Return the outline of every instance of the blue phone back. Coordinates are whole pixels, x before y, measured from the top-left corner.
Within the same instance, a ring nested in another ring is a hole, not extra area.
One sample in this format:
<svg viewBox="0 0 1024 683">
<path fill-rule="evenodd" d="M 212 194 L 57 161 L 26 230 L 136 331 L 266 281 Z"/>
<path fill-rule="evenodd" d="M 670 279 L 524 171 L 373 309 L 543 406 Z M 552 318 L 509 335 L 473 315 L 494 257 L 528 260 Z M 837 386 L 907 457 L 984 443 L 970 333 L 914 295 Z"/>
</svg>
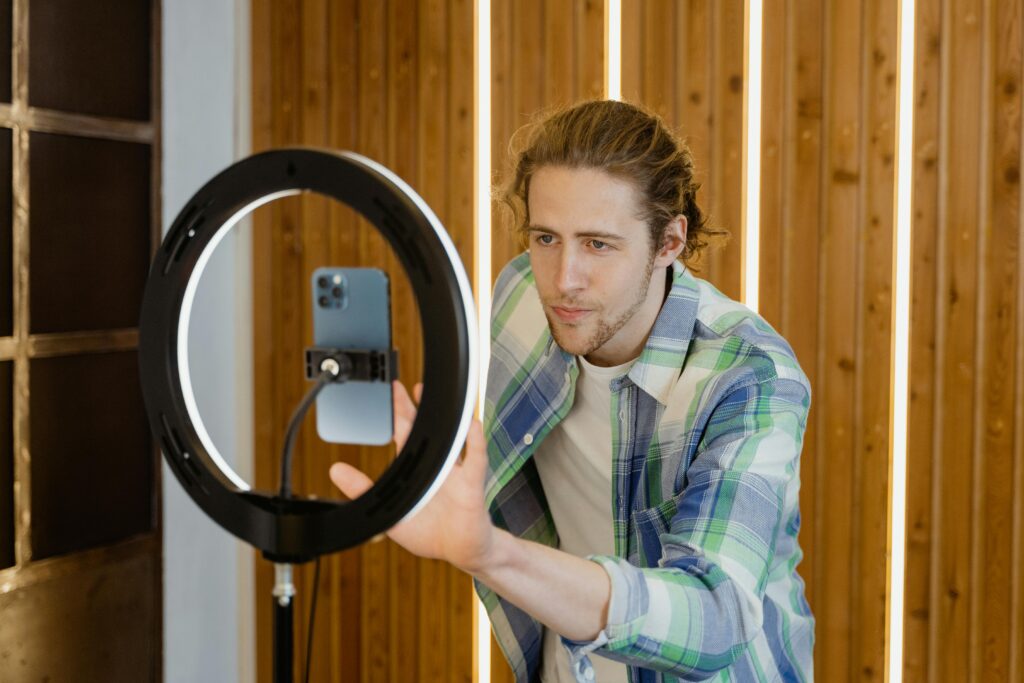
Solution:
<svg viewBox="0 0 1024 683">
<path fill-rule="evenodd" d="M 391 346 L 389 281 L 385 272 L 374 268 L 328 268 L 316 269 L 311 281 L 315 346 L 359 350 L 388 350 Z M 325 386 L 318 397 L 316 405 L 317 431 L 320 437 L 327 442 L 373 445 L 385 445 L 392 440 L 393 424 L 391 383 L 353 381 Z M 327 278 L 328 288 L 320 287 L 321 278 Z M 341 288 L 341 296 L 336 296 L 336 287 Z"/>
</svg>

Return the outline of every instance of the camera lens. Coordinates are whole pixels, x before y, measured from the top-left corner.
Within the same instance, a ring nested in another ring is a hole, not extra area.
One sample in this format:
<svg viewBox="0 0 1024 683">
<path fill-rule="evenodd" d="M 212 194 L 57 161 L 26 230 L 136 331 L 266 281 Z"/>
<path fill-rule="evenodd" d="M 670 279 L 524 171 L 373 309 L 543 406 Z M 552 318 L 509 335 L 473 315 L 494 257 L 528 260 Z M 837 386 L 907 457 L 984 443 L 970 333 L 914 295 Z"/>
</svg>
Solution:
<svg viewBox="0 0 1024 683">
<path fill-rule="evenodd" d="M 318 278 L 317 283 L 320 288 L 325 288 L 328 286 L 329 282 L 327 277 L 322 276 Z"/>
<path fill-rule="evenodd" d="M 329 300 L 327 296 L 320 296 L 318 302 L 319 300 L 319 305 L 322 307 L 327 307 L 329 304 Z"/>
<path fill-rule="evenodd" d="M 335 286 L 332 290 L 332 295 L 337 298 L 341 298 L 342 291 L 341 287 L 340 287 Z"/>
</svg>

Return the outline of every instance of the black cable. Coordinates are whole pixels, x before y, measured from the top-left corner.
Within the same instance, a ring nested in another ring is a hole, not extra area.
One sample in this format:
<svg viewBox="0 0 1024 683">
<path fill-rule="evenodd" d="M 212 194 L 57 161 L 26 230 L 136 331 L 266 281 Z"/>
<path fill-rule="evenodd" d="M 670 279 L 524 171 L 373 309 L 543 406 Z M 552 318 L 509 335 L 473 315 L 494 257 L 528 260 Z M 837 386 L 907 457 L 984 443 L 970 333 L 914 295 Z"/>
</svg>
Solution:
<svg viewBox="0 0 1024 683">
<path fill-rule="evenodd" d="M 287 429 L 281 464 L 281 470 L 279 495 L 282 499 L 291 497 L 291 467 L 293 451 L 299 428 L 307 411 L 322 389 L 335 378 L 336 374 L 328 370 L 322 370 L 318 377 L 316 385 L 309 390 L 293 413 Z"/>
<path fill-rule="evenodd" d="M 293 413 L 287 429 L 281 462 L 281 472 L 279 496 L 288 499 L 291 495 L 291 470 L 294 447 L 299 428 L 308 410 L 324 387 L 333 381 L 338 374 L 337 370 L 322 369 L 316 383 L 306 394 Z M 309 627 L 307 633 L 307 643 L 304 681 L 308 683 L 310 674 L 313 639 L 313 632 L 321 566 L 320 557 L 316 556 L 315 569 L 309 618 Z"/>
<path fill-rule="evenodd" d="M 309 617 L 309 624 L 307 634 L 307 646 L 305 664 L 305 674 L 304 679 L 305 683 L 309 683 L 313 644 L 313 634 L 321 567 L 321 559 L 318 555 L 315 561 L 315 568 Z"/>
</svg>

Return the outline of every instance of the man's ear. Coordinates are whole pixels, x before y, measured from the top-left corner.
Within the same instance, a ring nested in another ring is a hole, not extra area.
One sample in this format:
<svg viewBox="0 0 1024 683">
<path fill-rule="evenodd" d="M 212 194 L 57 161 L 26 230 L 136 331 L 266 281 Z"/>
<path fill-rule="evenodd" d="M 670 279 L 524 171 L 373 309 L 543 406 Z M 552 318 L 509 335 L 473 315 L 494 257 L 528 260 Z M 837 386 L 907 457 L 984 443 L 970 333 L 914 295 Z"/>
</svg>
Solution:
<svg viewBox="0 0 1024 683">
<path fill-rule="evenodd" d="M 660 267 L 666 267 L 678 258 L 685 248 L 688 227 L 687 218 L 683 215 L 678 215 L 667 224 L 661 247 L 655 257 L 655 266 Z"/>
</svg>

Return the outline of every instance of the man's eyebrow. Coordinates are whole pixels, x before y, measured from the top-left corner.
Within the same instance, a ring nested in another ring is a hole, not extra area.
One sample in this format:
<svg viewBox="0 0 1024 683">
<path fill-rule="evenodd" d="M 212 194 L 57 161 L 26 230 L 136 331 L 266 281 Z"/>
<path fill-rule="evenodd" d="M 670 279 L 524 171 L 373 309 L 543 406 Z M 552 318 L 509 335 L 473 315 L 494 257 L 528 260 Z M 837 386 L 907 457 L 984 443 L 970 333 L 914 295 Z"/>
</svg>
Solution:
<svg viewBox="0 0 1024 683">
<path fill-rule="evenodd" d="M 610 240 L 622 240 L 625 238 L 620 234 L 611 232 L 592 230 L 573 232 L 572 237 L 586 237 Z M 539 231 L 554 234 L 560 234 L 557 230 L 541 225 L 530 225 L 528 228 L 529 231 Z"/>
</svg>

